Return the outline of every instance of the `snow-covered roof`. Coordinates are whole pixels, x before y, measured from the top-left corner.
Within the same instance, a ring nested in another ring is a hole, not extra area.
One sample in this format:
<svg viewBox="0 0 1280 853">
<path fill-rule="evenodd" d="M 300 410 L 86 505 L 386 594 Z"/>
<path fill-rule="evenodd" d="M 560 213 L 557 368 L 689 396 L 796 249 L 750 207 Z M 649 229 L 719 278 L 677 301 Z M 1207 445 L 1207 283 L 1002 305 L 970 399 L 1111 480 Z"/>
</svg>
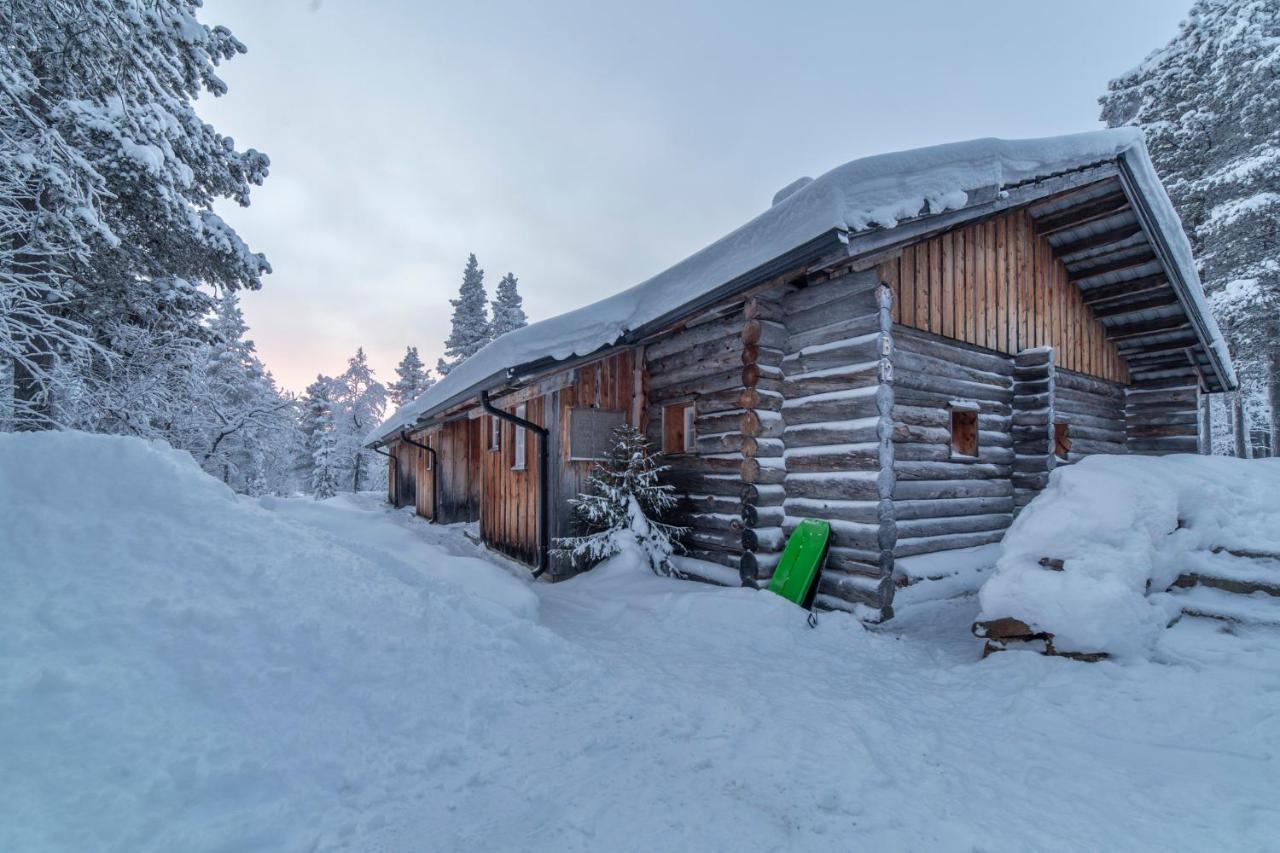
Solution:
<svg viewBox="0 0 1280 853">
<path fill-rule="evenodd" d="M 1140 129 L 1126 127 L 1040 139 L 1010 140 L 988 138 L 866 157 L 844 164 L 811 181 L 799 180 L 779 193 L 773 206 L 736 230 L 652 278 L 605 299 L 503 335 L 460 364 L 418 398 L 401 407 L 365 439 L 369 445 L 381 442 L 420 420 L 497 384 L 507 371 L 538 361 L 587 355 L 660 318 L 667 317 L 722 286 L 828 233 L 896 227 L 900 220 L 965 208 L 975 190 L 1014 185 L 1123 157 L 1147 201 L 1205 325 L 1206 343 L 1214 347 L 1225 370 L 1230 372 L 1230 360 L 1203 293 L 1181 223 L 1151 164 Z"/>
</svg>

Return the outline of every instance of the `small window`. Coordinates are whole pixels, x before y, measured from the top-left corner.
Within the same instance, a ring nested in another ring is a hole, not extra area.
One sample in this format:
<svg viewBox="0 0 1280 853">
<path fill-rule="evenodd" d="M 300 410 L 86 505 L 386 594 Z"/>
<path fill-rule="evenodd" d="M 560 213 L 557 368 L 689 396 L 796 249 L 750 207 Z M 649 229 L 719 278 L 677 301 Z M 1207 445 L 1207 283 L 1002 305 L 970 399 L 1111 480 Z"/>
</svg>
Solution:
<svg viewBox="0 0 1280 853">
<path fill-rule="evenodd" d="M 626 424 L 625 411 L 582 407 L 574 407 L 569 412 L 569 461 L 596 461 L 606 459 L 614 443 L 614 430 Z"/>
<path fill-rule="evenodd" d="M 1068 460 L 1071 447 L 1071 441 L 1069 433 L 1069 424 L 1065 422 L 1055 422 L 1054 427 L 1054 453 L 1057 458 L 1064 461 Z"/>
<path fill-rule="evenodd" d="M 524 470 L 526 467 L 526 430 L 522 427 L 516 426 L 515 430 L 514 453 L 514 460 L 512 468 L 515 470 Z M 527 405 L 521 404 L 516 407 L 515 414 L 518 418 L 526 419 Z"/>
<path fill-rule="evenodd" d="M 668 454 L 677 453 L 690 453 L 696 451 L 695 409 L 692 400 L 665 406 L 663 412 L 663 452 Z"/>
<path fill-rule="evenodd" d="M 951 409 L 951 453 L 952 457 L 977 458 L 979 454 L 978 435 L 978 409 L 971 404 L 959 404 L 953 403 Z"/>
<path fill-rule="evenodd" d="M 489 416 L 488 450 L 496 452 L 501 449 L 501 420 L 493 415 Z"/>
</svg>

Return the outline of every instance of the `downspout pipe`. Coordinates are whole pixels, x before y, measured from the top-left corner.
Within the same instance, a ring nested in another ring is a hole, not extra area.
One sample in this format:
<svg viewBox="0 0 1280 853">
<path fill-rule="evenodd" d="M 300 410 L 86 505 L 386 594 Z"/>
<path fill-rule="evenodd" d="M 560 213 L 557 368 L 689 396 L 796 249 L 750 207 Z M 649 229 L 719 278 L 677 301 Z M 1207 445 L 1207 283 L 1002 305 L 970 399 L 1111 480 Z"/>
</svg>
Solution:
<svg viewBox="0 0 1280 853">
<path fill-rule="evenodd" d="M 548 528 L 549 514 L 549 429 L 497 408 L 491 403 L 487 391 L 481 389 L 479 399 L 483 410 L 490 415 L 512 423 L 537 435 L 539 447 L 539 455 L 538 550 L 538 564 L 533 573 L 533 577 L 538 578 L 549 568 L 549 532 Z"/>
<path fill-rule="evenodd" d="M 407 431 L 402 430 L 399 437 L 403 442 L 426 451 L 429 455 L 432 478 L 432 512 L 431 523 L 436 523 L 437 519 L 438 497 L 438 456 L 436 451 L 427 445 L 419 443 L 410 438 Z"/>
</svg>

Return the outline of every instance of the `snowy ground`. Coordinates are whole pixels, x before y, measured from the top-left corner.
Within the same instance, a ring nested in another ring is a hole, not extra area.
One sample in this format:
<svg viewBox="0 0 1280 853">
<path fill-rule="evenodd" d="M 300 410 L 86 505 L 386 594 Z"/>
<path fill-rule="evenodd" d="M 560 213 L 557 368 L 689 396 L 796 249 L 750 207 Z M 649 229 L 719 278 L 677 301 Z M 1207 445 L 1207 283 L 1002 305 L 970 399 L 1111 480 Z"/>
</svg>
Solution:
<svg viewBox="0 0 1280 853">
<path fill-rule="evenodd" d="M 452 850 L 1268 850 L 1280 839 L 1280 633 L 1187 618 L 1161 637 L 1152 661 L 1086 664 L 1012 651 L 982 661 L 969 631 L 977 600 L 921 603 L 876 632 L 835 613 L 810 630 L 798 610 L 769 594 L 659 579 L 617 564 L 560 585 L 530 584 L 524 571 L 482 558 L 458 528 L 436 528 L 367 496 L 317 503 L 236 498 L 179 454 L 137 441 L 74 435 L 0 437 L 0 752 L 0 851 Z"/>
</svg>

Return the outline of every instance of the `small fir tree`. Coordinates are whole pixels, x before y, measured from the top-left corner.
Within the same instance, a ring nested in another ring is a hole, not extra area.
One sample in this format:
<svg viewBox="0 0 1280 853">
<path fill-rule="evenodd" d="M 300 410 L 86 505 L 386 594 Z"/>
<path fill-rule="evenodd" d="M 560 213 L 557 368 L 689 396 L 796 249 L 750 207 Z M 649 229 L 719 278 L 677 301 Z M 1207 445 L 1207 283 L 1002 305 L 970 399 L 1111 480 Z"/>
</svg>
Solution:
<svg viewBox="0 0 1280 853">
<path fill-rule="evenodd" d="M 522 298 L 518 291 L 518 281 L 514 274 L 509 272 L 501 280 L 496 290 L 495 297 L 492 303 L 492 337 L 496 338 L 508 332 L 527 326 L 528 322 L 522 306 Z"/>
<path fill-rule="evenodd" d="M 450 335 L 446 342 L 445 357 L 439 360 L 436 371 L 443 376 L 460 363 L 474 354 L 492 339 L 492 330 L 487 311 L 487 296 L 483 282 L 484 272 L 478 265 L 477 257 L 472 252 L 469 256 L 458 298 L 449 300 L 453 310 Z"/>
<path fill-rule="evenodd" d="M 612 448 L 606 458 L 595 465 L 588 484 L 589 491 L 570 501 L 581 535 L 556 539 L 556 551 L 578 562 L 593 565 L 630 547 L 638 547 L 655 574 L 673 574 L 669 559 L 687 529 L 663 522 L 678 501 L 673 488 L 658 481 L 669 466 L 658 464 L 656 454 L 651 453 L 643 433 L 629 425 L 614 430 Z"/>
<path fill-rule="evenodd" d="M 358 492 L 370 486 L 365 473 L 375 464 L 374 471 L 382 470 L 372 453 L 363 449 L 363 441 L 368 431 L 381 421 L 387 399 L 387 389 L 376 379 L 361 346 L 348 362 L 348 368 L 334 383 L 334 402 L 342 417 L 336 421 L 339 437 L 338 442 L 344 456 L 350 460 L 346 465 L 351 474 L 351 491 Z"/>
<path fill-rule="evenodd" d="M 320 412 L 317 432 L 314 438 L 313 466 L 311 484 L 314 500 L 321 500 L 333 497 L 337 494 L 339 487 L 339 455 L 338 432 L 332 406 L 324 406 Z"/>
<path fill-rule="evenodd" d="M 390 385 L 388 389 L 392 403 L 397 408 L 415 399 L 434 384 L 434 380 L 424 366 L 419 356 L 417 348 L 411 346 L 406 348 L 406 354 L 396 369 L 397 380 Z"/>
</svg>

